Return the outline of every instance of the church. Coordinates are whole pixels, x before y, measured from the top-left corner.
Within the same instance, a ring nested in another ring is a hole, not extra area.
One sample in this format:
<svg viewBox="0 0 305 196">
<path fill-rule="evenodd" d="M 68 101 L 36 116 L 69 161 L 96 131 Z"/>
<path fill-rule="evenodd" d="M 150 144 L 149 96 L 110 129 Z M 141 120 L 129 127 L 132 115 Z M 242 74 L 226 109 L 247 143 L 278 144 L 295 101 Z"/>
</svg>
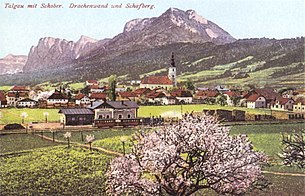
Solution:
<svg viewBox="0 0 305 196">
<path fill-rule="evenodd" d="M 140 88 L 148 88 L 152 89 L 159 88 L 169 89 L 177 86 L 176 66 L 175 63 L 174 55 L 172 52 L 171 62 L 170 66 L 168 69 L 168 75 L 166 76 L 150 76 L 144 77 L 141 81 Z"/>
</svg>

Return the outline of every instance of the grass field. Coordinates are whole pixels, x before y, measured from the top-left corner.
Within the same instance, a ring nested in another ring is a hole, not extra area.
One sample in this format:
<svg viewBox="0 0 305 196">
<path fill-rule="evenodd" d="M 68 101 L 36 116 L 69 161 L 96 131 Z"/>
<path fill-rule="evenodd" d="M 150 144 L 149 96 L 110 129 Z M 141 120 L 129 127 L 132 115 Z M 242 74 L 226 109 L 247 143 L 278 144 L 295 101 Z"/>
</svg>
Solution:
<svg viewBox="0 0 305 196">
<path fill-rule="evenodd" d="M 50 146 L 54 146 L 59 145 L 50 141 L 44 140 L 43 140 L 36 136 L 28 134 L 12 134 L 10 135 L 0 135 L 0 154 L 3 153 L 13 152 L 27 150 L 45 147 Z"/>
<path fill-rule="evenodd" d="M 44 112 L 48 112 L 49 113 L 48 120 L 50 122 L 58 122 L 60 119 L 58 112 L 60 110 L 56 109 L 32 109 L 26 108 L 20 109 L 12 108 L 10 109 L 0 109 L 1 114 L 2 114 L 0 118 L 0 124 L 19 123 L 23 122 L 22 121 L 22 119 L 20 115 L 24 112 L 25 112 L 29 115 L 24 119 L 25 123 L 36 122 L 45 122 Z"/>
<path fill-rule="evenodd" d="M 90 152 L 89 150 L 73 147 L 69 149 L 63 146 L 58 147 L 51 147 L 34 150 L 31 152 L 25 154 L 0 157 L 0 179 L 1 195 L 105 195 L 105 173 L 111 157 L 95 152 Z"/>
<path fill-rule="evenodd" d="M 8 195 L 18 195 L 22 194 L 33 195 L 64 195 L 68 194 L 77 195 L 103 195 L 105 188 L 105 170 L 107 165 L 112 157 L 107 156 L 100 153 L 74 147 L 67 149 L 66 145 L 42 148 L 45 145 L 53 145 L 53 143 L 41 139 L 35 136 L 22 134 L 14 135 L 1 135 L 0 140 L 1 150 L 5 152 L 33 149 L 32 151 L 24 154 L 8 155 L 0 157 L 0 178 L 1 194 Z M 279 165 L 280 161 L 277 155 L 281 150 L 281 132 L 290 132 L 294 130 L 304 129 L 305 123 L 299 124 L 245 125 L 232 126 L 231 134 L 237 134 L 242 133 L 248 135 L 256 150 L 263 151 L 268 155 L 273 163 L 273 166 L 264 168 L 264 170 L 284 172 L 305 173 L 296 169 Z M 272 183 L 269 189 L 263 191 L 256 191 L 248 195 L 304 195 L 305 191 L 305 178 L 300 176 L 285 176 L 270 174 L 265 174 L 268 180 Z M 122 147 L 121 136 L 127 136 L 126 149 L 126 153 L 130 152 L 130 136 L 136 131 L 132 129 L 111 129 L 91 132 L 83 132 L 83 136 L 90 134 L 95 135 L 96 140 L 93 145 L 116 151 L 122 153 Z M 72 132 L 72 141 L 78 142 L 82 143 L 80 132 Z M 211 191 L 202 191 L 195 195 L 218 195 Z M 63 132 L 57 132 L 56 137 L 64 141 Z M 52 136 L 51 132 L 45 132 L 44 135 Z M 28 144 L 33 142 L 37 142 L 37 146 Z"/>
<path fill-rule="evenodd" d="M 222 109 L 231 110 L 236 109 L 245 111 L 249 113 L 266 114 L 270 114 L 270 110 L 264 109 L 251 109 L 244 107 L 238 107 L 224 106 L 216 105 L 200 104 L 195 105 L 179 105 L 157 106 L 140 106 L 139 109 L 139 114 L 138 112 L 139 117 L 146 117 L 157 116 L 166 114 L 170 114 L 174 115 L 177 114 L 181 115 L 181 107 L 183 113 L 195 111 L 193 112 L 200 112 L 204 109 L 212 109 L 210 110 L 218 109 Z M 60 122 L 60 117 L 58 113 L 59 109 L 33 109 L 27 108 L 19 109 L 13 108 L 7 109 L 9 108 L 4 108 L 0 110 L 1 114 L 0 117 L 0 124 L 21 123 L 22 118 L 20 117 L 21 113 L 25 112 L 29 115 L 25 119 L 25 123 L 36 122 L 44 122 L 45 118 L 43 114 L 45 112 L 49 112 L 48 121 L 51 122 Z"/>
<path fill-rule="evenodd" d="M 202 112 L 204 108 L 210 110 L 221 109 L 231 110 L 236 109 L 246 111 L 246 112 L 254 114 L 270 114 L 270 110 L 264 109 L 251 109 L 244 107 L 236 107 L 226 106 L 214 105 L 202 104 L 198 104 L 196 105 L 178 105 L 158 106 L 140 106 L 139 111 L 139 116 L 142 117 L 158 116 L 170 112 L 178 114 L 181 114 L 181 107 L 182 109 L 182 113 L 190 112 L 194 111 L 195 112 Z"/>
</svg>

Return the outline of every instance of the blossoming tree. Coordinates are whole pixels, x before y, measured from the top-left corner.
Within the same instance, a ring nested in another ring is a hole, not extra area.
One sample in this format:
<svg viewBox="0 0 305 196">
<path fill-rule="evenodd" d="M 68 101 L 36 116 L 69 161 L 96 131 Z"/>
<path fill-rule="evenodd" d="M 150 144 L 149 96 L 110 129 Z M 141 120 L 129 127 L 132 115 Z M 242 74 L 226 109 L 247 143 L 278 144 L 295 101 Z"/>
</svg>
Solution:
<svg viewBox="0 0 305 196">
<path fill-rule="evenodd" d="M 282 153 L 280 156 L 282 158 L 284 166 L 285 165 L 295 165 L 304 170 L 305 166 L 305 130 L 301 130 L 300 132 L 295 132 L 290 134 L 283 134 L 282 137 L 282 142 L 283 146 Z"/>
<path fill-rule="evenodd" d="M 157 131 L 150 133 L 142 133 L 137 136 L 137 141 L 131 154 L 115 158 L 111 163 L 110 167 L 107 173 L 108 179 L 108 190 L 110 194 L 119 195 L 125 193 L 138 193 L 146 195 L 153 195 L 165 193 L 172 195 L 189 195 L 201 189 L 212 189 L 219 193 L 232 193 L 236 194 L 243 193 L 253 186 L 263 178 L 261 171 L 261 164 L 266 161 L 265 155 L 254 151 L 251 144 L 246 135 L 229 135 L 230 128 L 220 125 L 214 116 L 197 116 L 187 115 L 178 124 L 164 127 Z"/>
</svg>

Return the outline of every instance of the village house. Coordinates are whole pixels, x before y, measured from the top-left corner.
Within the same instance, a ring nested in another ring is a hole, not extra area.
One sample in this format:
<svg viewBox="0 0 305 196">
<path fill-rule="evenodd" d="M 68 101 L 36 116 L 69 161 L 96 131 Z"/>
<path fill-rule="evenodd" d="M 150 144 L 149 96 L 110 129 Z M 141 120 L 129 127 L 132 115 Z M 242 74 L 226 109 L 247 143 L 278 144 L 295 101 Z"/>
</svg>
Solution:
<svg viewBox="0 0 305 196">
<path fill-rule="evenodd" d="M 7 102 L 6 97 L 3 91 L 0 91 L 0 108 L 8 107 L 7 106 Z"/>
<path fill-rule="evenodd" d="M 247 101 L 247 108 L 266 108 L 266 98 L 264 96 L 257 94 L 253 94 L 251 95 L 246 99 Z"/>
<path fill-rule="evenodd" d="M 285 111 L 289 110 L 291 111 L 293 110 L 294 100 L 290 98 L 277 98 L 275 101 L 271 102 L 271 106 L 270 109 L 273 110 L 280 110 Z"/>
<path fill-rule="evenodd" d="M 75 104 L 81 106 L 81 105 L 83 106 L 90 105 L 91 101 L 91 100 L 87 95 L 83 94 L 79 94 L 75 96 Z"/>
<path fill-rule="evenodd" d="M 91 102 L 97 101 L 101 101 L 107 99 L 107 93 L 101 93 L 93 92 L 95 93 L 91 93 L 89 97 Z"/>
<path fill-rule="evenodd" d="M 204 100 L 204 102 L 209 103 L 215 103 L 216 99 L 217 96 L 221 94 L 216 90 L 212 90 L 206 89 L 208 90 L 200 90 L 196 92 L 194 98 L 198 100 Z"/>
<path fill-rule="evenodd" d="M 305 113 L 305 100 L 303 99 L 299 99 L 298 101 L 297 99 L 293 106 L 293 112 L 300 113 Z"/>
<path fill-rule="evenodd" d="M 69 109 L 63 108 L 61 110 L 60 108 L 59 114 L 61 114 L 61 122 L 65 125 L 92 125 L 94 121 L 94 112 L 91 110 L 87 108 L 73 108 Z"/>
<path fill-rule="evenodd" d="M 149 93 L 146 96 L 147 102 L 150 103 L 156 104 L 159 105 L 168 105 L 167 98 L 166 94 L 161 91 L 153 91 Z"/>
<path fill-rule="evenodd" d="M 228 106 L 235 106 L 239 105 L 240 101 L 241 95 L 236 92 L 232 91 L 228 91 L 222 94 L 226 97 L 226 102 Z"/>
<path fill-rule="evenodd" d="M 104 88 L 99 86 L 100 85 L 90 85 L 89 87 L 88 85 L 89 91 L 89 93 L 100 93 L 104 92 Z"/>
<path fill-rule="evenodd" d="M 176 90 L 175 90 L 171 92 L 171 96 L 176 98 L 178 103 L 181 104 L 188 104 L 192 103 L 193 99 L 193 96 L 191 92 L 186 90 L 180 89 Z"/>
<path fill-rule="evenodd" d="M 136 101 L 137 97 L 137 96 L 134 92 L 126 91 L 124 92 L 118 92 L 117 100 L 119 101 L 121 100 Z"/>
<path fill-rule="evenodd" d="M 38 102 L 29 98 L 24 98 L 26 99 L 23 99 L 17 102 L 17 107 L 24 108 L 32 108 L 36 107 Z"/>
<path fill-rule="evenodd" d="M 176 66 L 175 63 L 174 56 L 172 53 L 171 63 L 169 68 L 168 69 L 168 75 L 166 76 L 152 76 L 144 77 L 141 81 L 140 88 L 148 88 L 152 89 L 159 88 L 169 89 L 177 86 Z"/>
<path fill-rule="evenodd" d="M 86 87 L 87 86 L 99 85 L 99 82 L 96 80 L 87 80 L 85 83 Z"/>
<path fill-rule="evenodd" d="M 56 91 L 53 94 L 47 98 L 47 103 L 48 105 L 59 104 L 67 104 L 69 100 L 68 96 L 60 92 Z"/>
<path fill-rule="evenodd" d="M 29 92 L 29 89 L 25 86 L 14 86 L 8 91 L 14 93 L 21 92 L 25 92 L 25 93 Z"/>
<path fill-rule="evenodd" d="M 264 97 L 265 101 L 264 106 L 265 104 L 264 108 L 270 108 L 273 101 L 277 99 L 277 98 L 280 99 L 281 97 L 281 95 L 280 95 L 274 91 L 272 90 L 274 89 L 267 88 L 263 88 L 261 89 L 254 89 L 248 92 L 244 97 L 247 101 L 248 103 L 248 99 L 251 95 L 252 97 L 251 99 L 252 99 L 257 96 L 261 96 Z M 247 102 L 247 108 L 248 106 L 248 105 L 253 106 L 253 101 L 249 101 L 252 103 L 248 104 Z M 261 104 L 255 104 L 260 108 L 261 108 Z M 252 96 L 253 95 L 257 95 L 256 96 Z M 261 102 L 260 100 L 259 102 Z"/>
<path fill-rule="evenodd" d="M 6 97 L 7 101 L 7 105 L 10 107 L 17 107 L 18 100 L 19 101 L 20 101 L 26 98 L 28 98 L 28 94 L 25 92 L 8 92 L 7 96 Z"/>
<path fill-rule="evenodd" d="M 139 88 L 133 91 L 137 96 L 137 97 L 141 98 L 139 97 L 143 97 L 152 91 L 150 88 Z"/>
</svg>

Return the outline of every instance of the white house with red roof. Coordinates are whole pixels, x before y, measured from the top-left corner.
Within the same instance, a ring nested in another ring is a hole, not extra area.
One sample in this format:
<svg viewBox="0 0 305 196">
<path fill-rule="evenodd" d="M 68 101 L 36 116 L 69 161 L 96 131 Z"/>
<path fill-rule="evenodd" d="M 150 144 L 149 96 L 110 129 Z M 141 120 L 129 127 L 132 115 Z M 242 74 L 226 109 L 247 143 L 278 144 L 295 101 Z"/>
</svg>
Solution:
<svg viewBox="0 0 305 196">
<path fill-rule="evenodd" d="M 24 100 L 22 99 L 28 98 L 28 93 L 24 92 L 8 92 L 7 97 L 6 95 L 7 101 L 7 105 L 12 107 L 16 107 L 18 102 L 19 101 Z"/>
<path fill-rule="evenodd" d="M 275 110 L 287 111 L 288 110 L 292 111 L 293 110 L 294 100 L 290 98 L 277 98 L 275 101 L 271 102 L 270 107 L 271 105 L 270 109 Z"/>
<path fill-rule="evenodd" d="M 75 96 L 75 101 L 76 105 L 90 105 L 91 101 L 91 100 L 87 95 L 83 94 L 77 94 L 79 95 Z"/>
<path fill-rule="evenodd" d="M 254 94 L 250 95 L 247 99 L 246 97 L 247 104 L 247 108 L 266 108 L 266 98 L 264 96 L 257 94 Z"/>
<path fill-rule="evenodd" d="M 85 83 L 86 86 L 99 85 L 99 82 L 96 80 L 87 80 Z"/>
</svg>

